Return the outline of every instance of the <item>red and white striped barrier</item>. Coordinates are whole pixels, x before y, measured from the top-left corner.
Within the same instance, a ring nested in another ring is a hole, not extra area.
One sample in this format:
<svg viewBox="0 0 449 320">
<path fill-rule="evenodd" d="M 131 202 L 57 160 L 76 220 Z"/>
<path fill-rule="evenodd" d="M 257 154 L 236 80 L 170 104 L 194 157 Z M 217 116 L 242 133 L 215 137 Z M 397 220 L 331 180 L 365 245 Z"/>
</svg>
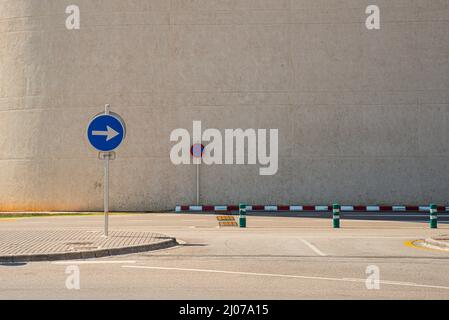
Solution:
<svg viewBox="0 0 449 320">
<path fill-rule="evenodd" d="M 341 212 L 429 212 L 431 206 L 410 206 L 398 205 L 394 206 L 384 205 L 370 205 L 366 206 L 362 205 L 341 205 Z M 320 206 L 302 205 L 247 205 L 246 210 L 250 212 L 309 212 L 332 212 L 332 205 L 326 205 Z M 239 206 L 237 205 L 177 205 L 174 212 L 222 212 L 239 211 Z M 438 212 L 449 212 L 449 206 L 438 206 Z"/>
</svg>

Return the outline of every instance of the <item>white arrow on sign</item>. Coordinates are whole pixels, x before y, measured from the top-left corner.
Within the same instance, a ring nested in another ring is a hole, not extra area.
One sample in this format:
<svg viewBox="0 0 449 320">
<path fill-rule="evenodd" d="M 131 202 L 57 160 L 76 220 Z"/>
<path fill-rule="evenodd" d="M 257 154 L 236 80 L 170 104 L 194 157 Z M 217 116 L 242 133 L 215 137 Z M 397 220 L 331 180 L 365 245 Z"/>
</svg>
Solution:
<svg viewBox="0 0 449 320">
<path fill-rule="evenodd" d="M 95 136 L 106 136 L 106 141 L 108 141 L 112 139 L 118 135 L 119 135 L 119 133 L 113 129 L 111 127 L 107 126 L 107 131 L 92 131 L 92 135 Z"/>
</svg>

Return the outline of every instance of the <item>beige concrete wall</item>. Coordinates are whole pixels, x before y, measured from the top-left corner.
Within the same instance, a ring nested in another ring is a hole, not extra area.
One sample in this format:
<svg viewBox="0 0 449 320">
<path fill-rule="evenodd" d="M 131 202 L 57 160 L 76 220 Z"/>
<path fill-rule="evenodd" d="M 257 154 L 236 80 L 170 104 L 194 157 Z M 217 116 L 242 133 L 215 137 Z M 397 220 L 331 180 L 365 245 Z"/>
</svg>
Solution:
<svg viewBox="0 0 449 320">
<path fill-rule="evenodd" d="M 172 209 L 177 204 L 195 202 L 195 166 L 172 166 L 169 157 L 171 131 L 176 128 L 191 128 L 193 120 L 202 120 L 203 126 L 215 128 L 279 128 L 279 170 L 276 176 L 258 176 L 258 166 L 203 166 L 201 170 L 202 202 L 210 204 L 246 202 L 264 204 L 301 203 L 325 204 L 337 201 L 350 204 L 447 202 L 449 182 L 448 120 L 449 116 L 449 0 L 81 0 L 0 0 L 0 210 L 100 210 L 102 206 L 102 163 L 84 138 L 87 122 L 107 103 L 126 120 L 128 131 L 127 138 L 111 168 L 111 201 L 113 210 L 149 210 Z M 65 27 L 65 7 L 75 3 L 81 8 L 81 31 L 68 31 Z M 381 31 L 368 31 L 365 26 L 365 7 L 376 3 L 381 9 Z"/>
</svg>

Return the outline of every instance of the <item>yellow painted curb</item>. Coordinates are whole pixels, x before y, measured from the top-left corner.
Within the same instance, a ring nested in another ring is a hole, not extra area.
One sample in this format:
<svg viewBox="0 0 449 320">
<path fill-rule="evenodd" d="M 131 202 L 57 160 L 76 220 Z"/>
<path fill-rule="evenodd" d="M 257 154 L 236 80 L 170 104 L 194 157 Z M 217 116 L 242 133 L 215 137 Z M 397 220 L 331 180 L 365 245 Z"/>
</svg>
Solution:
<svg viewBox="0 0 449 320">
<path fill-rule="evenodd" d="M 0 218 L 0 222 L 9 221 L 7 222 L 16 221 L 20 218 Z"/>
</svg>

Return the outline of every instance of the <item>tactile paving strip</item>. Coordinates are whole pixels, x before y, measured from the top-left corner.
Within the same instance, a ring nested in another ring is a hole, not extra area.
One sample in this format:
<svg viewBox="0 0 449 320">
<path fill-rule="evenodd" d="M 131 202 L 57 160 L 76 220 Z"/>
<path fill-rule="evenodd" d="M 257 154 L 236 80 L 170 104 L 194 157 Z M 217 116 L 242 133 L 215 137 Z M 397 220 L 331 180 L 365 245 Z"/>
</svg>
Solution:
<svg viewBox="0 0 449 320">
<path fill-rule="evenodd" d="M 221 227 L 225 226 L 234 227 L 238 226 L 237 222 L 235 220 L 234 216 L 228 215 L 223 215 L 221 216 L 217 216 L 217 221 L 219 221 L 219 226 Z"/>
</svg>

